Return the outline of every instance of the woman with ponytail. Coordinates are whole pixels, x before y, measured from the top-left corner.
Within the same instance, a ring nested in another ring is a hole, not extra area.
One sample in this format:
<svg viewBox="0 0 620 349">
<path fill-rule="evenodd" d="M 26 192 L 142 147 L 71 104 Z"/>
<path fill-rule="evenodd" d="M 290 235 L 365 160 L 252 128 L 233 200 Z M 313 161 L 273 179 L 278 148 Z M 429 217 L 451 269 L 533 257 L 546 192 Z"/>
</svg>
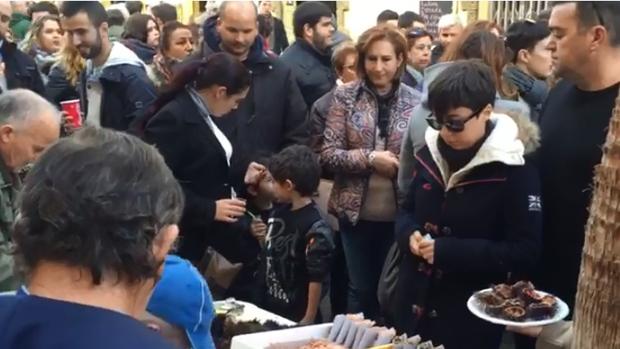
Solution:
<svg viewBox="0 0 620 349">
<path fill-rule="evenodd" d="M 245 214 L 245 201 L 236 198 L 236 190 L 241 190 L 243 179 L 236 180 L 230 176 L 230 161 L 233 151 L 231 143 L 216 125 L 214 119 L 227 114 L 236 107 L 246 97 L 251 81 L 250 72 L 235 58 L 226 53 L 217 53 L 205 59 L 188 63 L 178 72 L 147 115 L 144 139 L 157 147 L 183 188 L 186 198 L 186 204 L 180 226 L 182 230 L 179 253 L 182 257 L 198 263 L 209 245 L 225 256 L 235 248 L 226 233 L 237 219 Z M 263 169 L 252 163 L 245 178 L 252 177 Z"/>
</svg>

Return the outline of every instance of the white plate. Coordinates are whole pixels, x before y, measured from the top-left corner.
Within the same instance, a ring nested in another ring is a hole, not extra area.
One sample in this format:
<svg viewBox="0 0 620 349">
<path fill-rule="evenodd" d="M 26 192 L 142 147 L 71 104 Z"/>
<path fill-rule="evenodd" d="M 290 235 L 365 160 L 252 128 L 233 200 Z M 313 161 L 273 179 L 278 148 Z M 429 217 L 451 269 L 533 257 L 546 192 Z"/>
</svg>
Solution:
<svg viewBox="0 0 620 349">
<path fill-rule="evenodd" d="M 528 327 L 549 325 L 563 320 L 569 313 L 569 309 L 566 303 L 557 297 L 554 296 L 557 302 L 556 310 L 554 316 L 548 319 L 535 321 L 527 321 L 519 322 L 511 321 L 494 317 L 484 312 L 480 302 L 476 297 L 476 294 L 480 292 L 487 292 L 492 290 L 489 288 L 477 292 L 468 299 L 467 304 L 468 309 L 476 316 L 484 320 L 495 324 L 516 327 Z M 549 295 L 548 293 L 536 290 L 536 292 L 544 296 Z"/>
</svg>

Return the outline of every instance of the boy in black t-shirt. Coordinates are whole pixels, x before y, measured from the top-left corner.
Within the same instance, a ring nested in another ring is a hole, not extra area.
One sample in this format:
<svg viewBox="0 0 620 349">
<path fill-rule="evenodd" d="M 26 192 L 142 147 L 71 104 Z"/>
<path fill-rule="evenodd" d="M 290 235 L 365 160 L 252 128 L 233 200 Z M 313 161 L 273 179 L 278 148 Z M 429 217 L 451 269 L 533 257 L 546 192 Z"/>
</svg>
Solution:
<svg viewBox="0 0 620 349">
<path fill-rule="evenodd" d="M 266 288 L 265 308 L 305 325 L 314 323 L 323 290 L 322 283 L 328 279 L 331 259 L 334 247 L 331 229 L 321 216 L 312 199 L 313 194 L 317 191 L 320 178 L 320 167 L 317 157 L 309 147 L 296 145 L 285 149 L 271 159 L 269 169 L 274 179 L 274 189 L 276 198 L 282 205 L 276 208 L 268 223 L 268 228 L 265 246 L 265 278 Z"/>
</svg>

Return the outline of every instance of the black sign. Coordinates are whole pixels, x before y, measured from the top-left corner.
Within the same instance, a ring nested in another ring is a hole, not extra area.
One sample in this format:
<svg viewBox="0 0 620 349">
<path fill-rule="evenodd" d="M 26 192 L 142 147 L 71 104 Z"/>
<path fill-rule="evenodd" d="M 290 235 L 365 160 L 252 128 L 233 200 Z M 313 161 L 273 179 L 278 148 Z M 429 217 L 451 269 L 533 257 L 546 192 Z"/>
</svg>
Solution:
<svg viewBox="0 0 620 349">
<path fill-rule="evenodd" d="M 420 1 L 420 14 L 425 18 L 427 29 L 433 36 L 436 39 L 438 35 L 437 24 L 441 16 L 452 13 L 452 1 Z"/>
</svg>

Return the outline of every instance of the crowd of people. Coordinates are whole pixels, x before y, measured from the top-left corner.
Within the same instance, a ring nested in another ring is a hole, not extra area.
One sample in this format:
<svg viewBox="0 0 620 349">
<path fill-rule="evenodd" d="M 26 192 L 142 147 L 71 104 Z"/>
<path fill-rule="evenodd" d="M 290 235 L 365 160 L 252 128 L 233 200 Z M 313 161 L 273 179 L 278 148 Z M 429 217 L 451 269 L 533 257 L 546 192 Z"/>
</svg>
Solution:
<svg viewBox="0 0 620 349">
<path fill-rule="evenodd" d="M 528 280 L 565 301 L 573 310 L 594 169 L 602 157 L 602 147 L 620 86 L 620 4 L 612 2 L 559 2 L 536 17 L 516 21 L 506 29 L 487 19 L 465 24 L 458 15 L 448 14 L 439 19 L 437 38 L 427 31 L 425 18 L 413 12 L 382 11 L 373 25 L 354 41 L 336 28 L 334 14 L 323 2 L 304 2 L 296 7 L 291 25 L 295 38 L 289 43 L 283 21 L 272 14 L 272 2 L 225 1 L 201 22 L 180 23 L 174 6 L 164 3 L 145 9 L 140 1 L 121 2 L 106 9 L 96 1 L 35 2 L 1 2 L 0 14 L 0 293 L 0 344 L 2 348 L 88 347 L 93 348 L 214 348 L 210 330 L 214 314 L 212 296 L 245 300 L 303 325 L 328 322 L 338 313 L 357 313 L 411 335 L 418 334 L 450 349 L 499 349 L 507 329 L 478 319 L 465 307 L 470 294 L 494 284 Z M 547 327 L 513 329 L 516 348 L 570 348 L 571 324 L 570 319 Z M 224 271 L 208 265 L 217 257 L 236 267 Z M 69 101 L 80 106 L 76 116 L 65 108 Z"/>
</svg>

